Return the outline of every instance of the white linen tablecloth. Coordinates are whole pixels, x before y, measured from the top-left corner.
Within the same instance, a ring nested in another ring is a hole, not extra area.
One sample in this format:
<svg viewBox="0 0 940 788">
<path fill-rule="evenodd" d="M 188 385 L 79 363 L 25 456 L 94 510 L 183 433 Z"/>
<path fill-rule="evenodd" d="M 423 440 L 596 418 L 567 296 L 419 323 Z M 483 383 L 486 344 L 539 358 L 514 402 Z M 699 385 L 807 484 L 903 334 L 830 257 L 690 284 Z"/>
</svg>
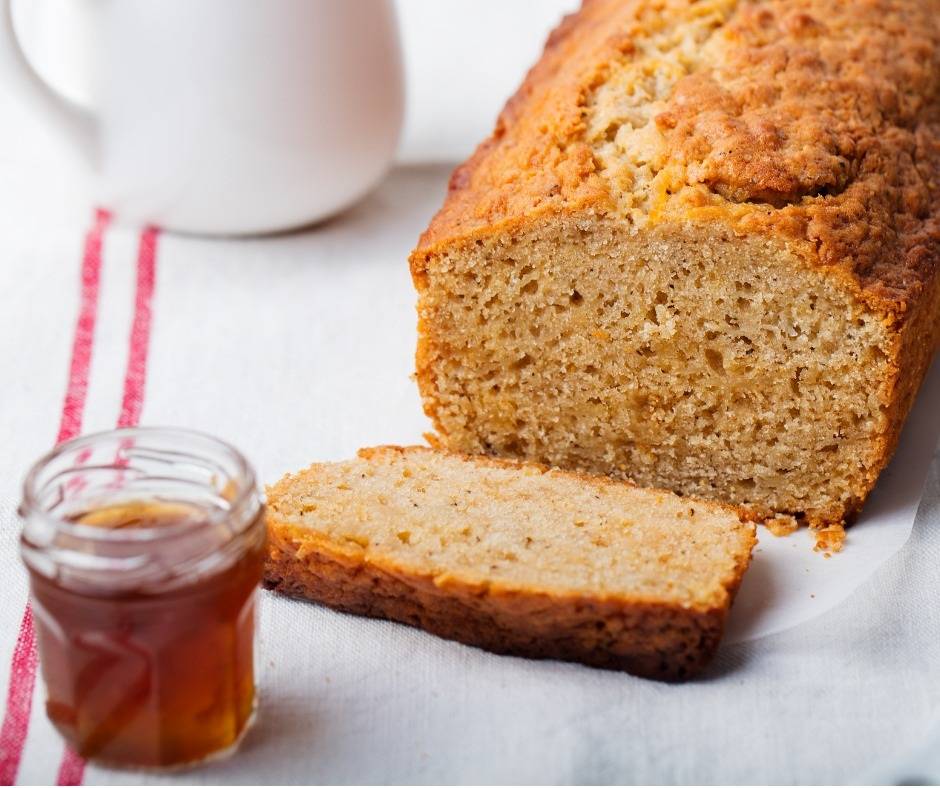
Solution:
<svg viewBox="0 0 940 788">
<path fill-rule="evenodd" d="M 940 485 L 935 461 L 911 542 L 850 600 L 813 622 L 758 642 L 725 648 L 703 681 L 672 686 L 572 665 L 498 657 L 386 622 L 363 620 L 265 594 L 262 609 L 262 703 L 259 722 L 235 759 L 180 777 L 137 776 L 88 767 L 86 783 L 184 782 L 839 782 L 859 777 L 912 747 L 940 703 Z M 411 379 L 415 299 L 404 258 L 445 189 L 446 167 L 397 169 L 361 206 L 320 228 L 276 238 L 236 241 L 159 236 L 142 423 L 191 426 L 223 436 L 244 449 L 266 481 L 318 459 L 347 457 L 363 444 L 417 441 L 427 426 Z M 26 581 L 16 553 L 18 484 L 26 465 L 54 441 L 68 369 L 84 232 L 92 217 L 74 212 L 69 195 L 43 204 L 3 191 L 0 197 L 0 355 L 5 373 L 0 398 L 5 451 L 0 454 L 0 564 L 6 587 L 0 613 L 0 680 L 6 685 L 14 639 L 26 599 Z M 104 235 L 98 317 L 83 431 L 110 428 L 119 416 L 134 303 L 138 231 L 114 225 Z M 23 783 L 54 781 L 63 749 L 35 701 L 18 780 Z"/>
<path fill-rule="evenodd" d="M 702 681 L 670 686 L 572 665 L 498 657 L 390 623 L 363 620 L 264 593 L 261 629 L 261 706 L 259 720 L 238 754 L 228 761 L 172 778 L 87 768 L 81 775 L 87 784 L 153 783 L 462 782 L 826 783 L 898 775 L 895 765 L 909 751 L 929 747 L 921 738 L 940 708 L 940 465 L 935 456 L 910 543 L 859 590 L 831 612 L 788 632 L 723 649 Z M 380 188 L 352 211 L 318 228 L 275 238 L 240 241 L 158 236 L 145 368 L 136 370 L 141 423 L 189 426 L 217 434 L 242 448 L 267 482 L 316 460 L 348 457 L 361 445 L 418 441 L 427 426 L 410 373 L 414 346 L 414 296 L 405 258 L 445 191 L 447 166 L 405 166 L 393 171 Z M 83 180 L 52 133 L 11 102 L 4 105 L 0 134 L 0 437 L 0 569 L 5 585 L 0 610 L 0 686 L 5 691 L 28 590 L 17 550 L 19 485 L 27 465 L 55 442 L 68 383 L 85 239 L 94 217 Z M 124 405 L 132 322 L 139 313 L 140 231 L 112 224 L 104 231 L 96 321 L 81 428 L 84 432 L 115 427 Z M 46 720 L 37 684 L 17 776 L 22 784 L 55 782 L 64 747 Z M 419 158 L 424 132 L 407 134 L 403 159 Z"/>
</svg>

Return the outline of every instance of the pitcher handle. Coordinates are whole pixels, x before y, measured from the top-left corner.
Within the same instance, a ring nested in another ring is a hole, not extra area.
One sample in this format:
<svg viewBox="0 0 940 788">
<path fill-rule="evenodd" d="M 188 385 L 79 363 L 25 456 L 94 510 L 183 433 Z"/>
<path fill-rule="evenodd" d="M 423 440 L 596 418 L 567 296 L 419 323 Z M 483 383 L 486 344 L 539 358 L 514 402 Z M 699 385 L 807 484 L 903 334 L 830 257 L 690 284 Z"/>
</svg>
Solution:
<svg viewBox="0 0 940 788">
<path fill-rule="evenodd" d="M 39 75 L 28 60 L 17 37 L 13 19 L 12 0 L 0 0 L 0 73 L 0 80 L 4 81 L 20 94 L 25 101 L 33 105 L 36 111 L 46 116 L 54 126 L 60 129 L 90 164 L 94 164 L 97 145 L 96 118 L 91 112 L 74 104 L 54 91 Z"/>
</svg>

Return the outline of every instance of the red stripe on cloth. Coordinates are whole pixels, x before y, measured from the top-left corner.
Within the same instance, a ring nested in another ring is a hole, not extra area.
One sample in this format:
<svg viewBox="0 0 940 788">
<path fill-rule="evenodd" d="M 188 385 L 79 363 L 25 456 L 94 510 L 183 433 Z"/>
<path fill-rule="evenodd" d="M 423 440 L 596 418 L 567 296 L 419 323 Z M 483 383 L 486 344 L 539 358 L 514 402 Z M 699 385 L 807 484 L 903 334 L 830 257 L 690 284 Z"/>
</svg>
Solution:
<svg viewBox="0 0 940 788">
<path fill-rule="evenodd" d="M 152 319 L 152 304 L 155 285 L 157 240 L 159 235 L 159 228 L 147 227 L 141 233 L 138 250 L 136 287 L 134 313 L 130 336 L 121 410 L 117 422 L 118 428 L 137 426 L 143 406 Z M 70 748 L 66 747 L 58 770 L 57 785 L 64 786 L 82 785 L 86 762 Z"/>
<path fill-rule="evenodd" d="M 0 737 L 0 784 L 12 785 L 16 778 L 27 734 L 38 661 L 34 626 L 31 608 L 27 604 L 21 623 L 11 662 L 11 671 L 7 697 L 6 710 Z"/>
<path fill-rule="evenodd" d="M 152 317 L 152 303 L 155 281 L 156 253 L 159 230 L 153 227 L 148 227 L 141 233 L 137 263 L 137 276 L 134 317 L 131 330 L 129 352 L 125 378 L 122 406 L 117 426 L 121 428 L 138 425 L 143 404 Z"/>
<path fill-rule="evenodd" d="M 81 267 L 81 290 L 79 311 L 74 330 L 68 380 L 61 415 L 57 443 L 73 438 L 80 433 L 87 391 L 98 305 L 103 238 L 112 216 L 106 211 L 98 209 L 93 224 L 86 234 Z M 5 713 L 0 734 L 0 785 L 11 785 L 15 782 L 27 736 L 38 662 L 34 624 L 31 609 L 27 604 L 21 623 L 12 658 Z"/>
<path fill-rule="evenodd" d="M 60 427 L 56 442 L 60 443 L 75 437 L 81 432 L 82 419 L 87 392 L 100 285 L 101 255 L 104 234 L 111 219 L 109 212 L 100 209 L 96 211 L 94 224 L 86 236 L 81 273 L 81 304 L 74 335 L 68 383 L 60 421 Z"/>
<path fill-rule="evenodd" d="M 56 781 L 56 785 L 61 786 L 81 786 L 83 781 L 85 766 L 85 761 L 70 748 L 66 746 L 60 763 Z"/>
</svg>

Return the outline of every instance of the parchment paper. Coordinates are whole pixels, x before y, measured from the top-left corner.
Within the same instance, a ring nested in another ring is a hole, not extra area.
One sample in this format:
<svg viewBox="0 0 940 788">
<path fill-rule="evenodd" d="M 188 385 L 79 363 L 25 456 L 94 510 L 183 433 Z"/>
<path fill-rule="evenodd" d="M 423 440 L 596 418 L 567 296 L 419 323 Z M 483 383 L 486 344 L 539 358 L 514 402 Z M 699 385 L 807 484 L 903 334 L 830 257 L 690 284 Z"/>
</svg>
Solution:
<svg viewBox="0 0 940 788">
<path fill-rule="evenodd" d="M 849 528 L 844 550 L 828 558 L 812 549 L 815 540 L 805 528 L 786 537 L 775 537 L 762 526 L 759 530 L 759 543 L 734 605 L 726 637 L 728 643 L 743 642 L 783 631 L 816 617 L 842 602 L 908 541 L 921 498 L 924 482 L 940 433 L 940 363 L 935 363 L 929 372 L 905 427 L 894 458 L 884 472 L 857 522 Z"/>
</svg>

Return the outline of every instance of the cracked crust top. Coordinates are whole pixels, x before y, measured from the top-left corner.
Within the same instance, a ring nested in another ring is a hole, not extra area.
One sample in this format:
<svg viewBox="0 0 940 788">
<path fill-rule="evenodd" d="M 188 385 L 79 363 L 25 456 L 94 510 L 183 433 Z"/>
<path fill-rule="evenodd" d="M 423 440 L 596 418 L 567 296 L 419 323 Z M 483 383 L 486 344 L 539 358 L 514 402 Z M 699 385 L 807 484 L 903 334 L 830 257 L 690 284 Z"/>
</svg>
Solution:
<svg viewBox="0 0 940 788">
<path fill-rule="evenodd" d="M 413 272 L 419 278 L 430 257 L 449 245 L 491 235 L 552 212 L 616 215 L 637 226 L 669 219 L 723 221 L 736 232 L 775 236 L 805 259 L 844 277 L 868 304 L 901 319 L 937 268 L 940 230 L 940 0 L 585 0 L 581 11 L 565 19 L 549 38 L 544 54 L 500 116 L 492 136 L 452 176 L 447 200 L 412 254 Z"/>
</svg>

